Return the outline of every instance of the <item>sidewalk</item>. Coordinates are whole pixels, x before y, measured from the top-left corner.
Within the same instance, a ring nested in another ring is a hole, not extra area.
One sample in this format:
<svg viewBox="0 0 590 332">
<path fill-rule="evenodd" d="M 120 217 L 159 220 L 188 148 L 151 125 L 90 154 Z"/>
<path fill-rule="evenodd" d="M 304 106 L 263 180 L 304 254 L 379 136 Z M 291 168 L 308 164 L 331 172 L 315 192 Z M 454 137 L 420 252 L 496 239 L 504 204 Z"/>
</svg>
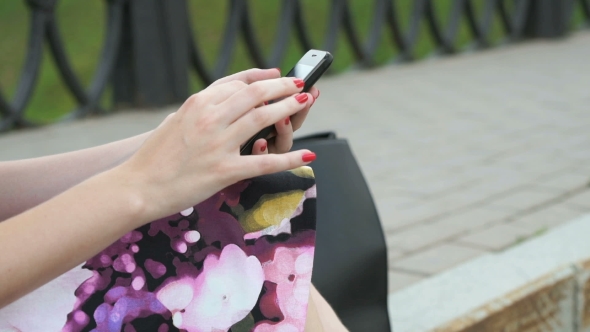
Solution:
<svg viewBox="0 0 590 332">
<path fill-rule="evenodd" d="M 323 130 L 334 130 L 349 140 L 371 187 L 386 231 L 390 263 L 390 292 L 488 252 L 499 251 L 590 211 L 590 33 L 585 32 L 560 41 L 540 41 L 448 58 L 350 73 L 322 80 L 319 85 L 322 93 L 300 135 Z M 127 112 L 99 119 L 92 119 L 0 136 L 0 160 L 25 158 L 71 150 L 104 143 L 153 129 L 173 108 L 161 111 Z"/>
</svg>

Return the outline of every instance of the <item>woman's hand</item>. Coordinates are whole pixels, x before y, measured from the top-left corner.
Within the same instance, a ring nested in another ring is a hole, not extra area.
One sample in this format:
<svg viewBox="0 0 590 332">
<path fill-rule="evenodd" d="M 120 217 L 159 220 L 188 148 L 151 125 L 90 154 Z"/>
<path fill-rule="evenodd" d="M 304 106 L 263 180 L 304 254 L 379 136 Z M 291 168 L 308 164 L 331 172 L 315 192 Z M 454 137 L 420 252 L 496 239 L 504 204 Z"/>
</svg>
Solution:
<svg viewBox="0 0 590 332">
<path fill-rule="evenodd" d="M 306 107 L 294 115 L 286 118 L 276 123 L 275 126 L 276 132 L 272 134 L 266 139 L 257 140 L 254 144 L 252 154 L 277 153 L 286 153 L 292 148 L 293 142 L 293 133 L 301 127 L 307 116 L 311 107 L 319 96 L 320 92 L 317 88 L 312 87 L 309 92 L 313 98 L 308 101 Z M 218 80 L 211 85 L 211 87 L 221 84 L 237 80 L 249 84 L 259 81 L 271 79 L 275 79 L 281 77 L 280 69 L 271 69 L 267 70 L 255 69 L 248 70 L 231 75 Z"/>
<path fill-rule="evenodd" d="M 146 135 L 94 149 L 41 160 L 5 163 L 0 168 L 0 172 L 13 182 L 5 182 L 9 195 L 15 191 L 13 184 L 26 188 L 19 179 L 27 178 L 26 173 L 39 174 L 44 181 L 48 174 L 69 174 L 56 183 L 46 182 L 46 187 L 52 189 L 11 210 L 12 216 L 0 224 L 0 308 L 82 263 L 133 229 L 153 220 L 176 213 L 202 201 L 228 185 L 240 180 L 305 165 L 316 157 L 308 151 L 299 151 L 284 154 L 240 156 L 238 147 L 262 129 L 292 116 L 294 127 L 299 126 L 313 100 L 313 94 L 298 94 L 301 90 L 293 79 L 280 78 L 277 70 L 255 70 L 231 76 L 189 98 L 177 112 L 170 115 L 145 141 L 138 150 Z M 83 165 L 82 161 L 93 167 L 83 172 L 74 172 L 71 167 Z M 278 141 L 292 134 L 277 127 Z M 272 105 L 257 107 L 266 101 L 286 98 Z M 37 177 L 28 181 L 35 185 L 30 188 L 38 189 Z"/>
<path fill-rule="evenodd" d="M 307 164 L 315 159 L 315 155 L 307 150 L 278 154 L 240 156 L 240 146 L 259 131 L 270 125 L 277 124 L 278 135 L 272 148 L 276 151 L 285 152 L 291 147 L 292 127 L 299 127 L 314 99 L 311 93 L 299 93 L 302 89 L 299 81 L 292 78 L 275 78 L 255 81 L 249 85 L 247 80 L 236 79 L 221 81 L 190 97 L 177 112 L 169 116 L 153 133 L 135 155 L 112 171 L 121 183 L 131 189 L 143 204 L 142 222 L 147 222 L 183 210 L 204 200 L 225 187 L 244 179 L 295 168 Z M 270 105 L 263 105 L 265 101 L 283 99 Z M 292 116 L 293 120 L 286 124 L 286 119 Z"/>
</svg>

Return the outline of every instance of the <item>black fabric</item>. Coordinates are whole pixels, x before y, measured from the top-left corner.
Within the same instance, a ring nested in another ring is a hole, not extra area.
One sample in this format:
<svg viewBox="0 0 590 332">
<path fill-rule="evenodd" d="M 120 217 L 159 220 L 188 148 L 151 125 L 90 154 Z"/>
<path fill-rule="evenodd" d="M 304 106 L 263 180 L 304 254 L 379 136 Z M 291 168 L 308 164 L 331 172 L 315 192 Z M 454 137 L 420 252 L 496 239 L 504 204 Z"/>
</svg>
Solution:
<svg viewBox="0 0 590 332">
<path fill-rule="evenodd" d="M 310 165 L 314 170 L 317 186 L 317 213 L 316 248 L 312 282 L 331 305 L 350 332 L 363 331 L 385 332 L 391 331 L 387 307 L 387 251 L 383 230 L 373 200 L 366 182 L 346 140 L 336 138 L 335 133 L 324 133 L 302 138 L 295 141 L 293 149 L 309 149 L 317 154 L 317 160 Z"/>
</svg>

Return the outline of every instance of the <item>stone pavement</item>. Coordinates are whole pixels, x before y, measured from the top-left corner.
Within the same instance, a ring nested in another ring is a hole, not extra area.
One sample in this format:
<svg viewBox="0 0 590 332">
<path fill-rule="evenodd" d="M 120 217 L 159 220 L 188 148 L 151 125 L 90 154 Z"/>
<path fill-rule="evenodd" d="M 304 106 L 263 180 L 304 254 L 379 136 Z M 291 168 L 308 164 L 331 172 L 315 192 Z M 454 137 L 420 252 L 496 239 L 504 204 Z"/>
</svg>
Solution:
<svg viewBox="0 0 590 332">
<path fill-rule="evenodd" d="M 487 252 L 500 251 L 590 211 L 590 33 L 583 32 L 561 41 L 538 41 L 408 65 L 390 66 L 372 71 L 356 71 L 323 80 L 319 84 L 322 94 L 300 134 L 334 129 L 340 136 L 348 138 L 368 180 L 380 213 L 387 237 L 390 268 L 390 291 L 394 291 Z M 154 112 L 126 112 L 100 119 L 92 119 L 0 136 L 0 160 L 23 158 L 76 149 L 112 141 L 154 128 L 172 109 Z"/>
</svg>

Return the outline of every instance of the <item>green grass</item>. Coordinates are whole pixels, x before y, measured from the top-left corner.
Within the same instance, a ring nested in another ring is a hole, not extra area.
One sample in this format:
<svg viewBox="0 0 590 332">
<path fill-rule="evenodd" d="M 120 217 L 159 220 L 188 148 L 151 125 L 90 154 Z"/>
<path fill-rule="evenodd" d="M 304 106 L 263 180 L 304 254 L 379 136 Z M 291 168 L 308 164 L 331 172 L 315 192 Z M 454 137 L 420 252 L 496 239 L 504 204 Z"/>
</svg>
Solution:
<svg viewBox="0 0 590 332">
<path fill-rule="evenodd" d="M 97 65 L 103 39 L 105 14 L 104 7 L 100 1 L 80 1 L 64 0 L 58 2 L 57 16 L 66 49 L 73 67 L 84 84 L 88 84 Z M 26 53 L 27 40 L 30 21 L 28 11 L 23 1 L 1 1 L 0 6 L 0 31 L 4 32 L 0 45 L 0 85 L 5 96 L 11 97 L 16 89 Z M 54 64 L 46 46 L 39 78 L 35 91 L 26 109 L 26 116 L 34 121 L 41 122 L 48 122 L 71 111 L 76 105 L 75 101 L 61 80 L 60 75 Z"/>
<path fill-rule="evenodd" d="M 58 20 L 70 61 L 84 84 L 88 84 L 96 67 L 104 38 L 105 18 L 105 1 L 59 0 L 57 11 Z M 0 41 L 0 88 L 5 97 L 11 98 L 16 89 L 26 52 L 29 19 L 24 0 L 0 1 L 0 30 L 2 34 Z M 26 117 L 37 122 L 50 122 L 71 111 L 77 104 L 63 83 L 47 49 L 44 54 L 40 75 L 34 94 L 26 109 Z M 220 47 L 229 1 L 188 0 L 193 29 L 209 66 L 214 64 Z M 249 0 L 250 9 L 258 38 L 268 55 L 274 40 L 274 28 L 278 23 L 281 1 L 261 0 Z M 328 20 L 330 0 L 300 0 L 304 9 L 305 18 L 315 46 L 321 48 Z M 369 31 L 373 14 L 372 1 L 362 0 L 349 0 L 355 24 L 362 37 Z M 347 41 L 341 33 L 335 55 L 334 72 L 345 71 L 354 64 L 355 60 Z M 383 65 L 394 59 L 398 53 L 389 32 L 384 32 L 376 58 L 377 64 Z M 233 54 L 233 60 L 228 74 L 253 67 L 244 44 L 241 40 Z M 420 59 L 433 53 L 434 47 L 427 26 L 423 24 L 419 43 L 416 47 L 416 54 Z M 288 52 L 281 66 L 284 72 L 296 62 L 303 52 L 293 35 Z M 402 24 L 408 23 L 413 4 L 412 0 L 397 1 Z M 466 48 L 472 40 L 467 25 L 464 21 L 459 31 L 458 48 Z M 436 0 L 435 6 L 444 25 L 452 0 Z M 495 18 L 492 41 L 497 42 L 503 38 L 503 32 L 498 19 Z M 197 91 L 204 87 L 192 72 L 190 78 L 192 91 Z M 110 107 L 110 94 L 108 90 L 103 99 L 104 107 Z M 473 1 L 477 9 L 481 8 L 483 1 Z M 583 19 L 577 12 L 575 21 L 580 23 Z"/>
</svg>

